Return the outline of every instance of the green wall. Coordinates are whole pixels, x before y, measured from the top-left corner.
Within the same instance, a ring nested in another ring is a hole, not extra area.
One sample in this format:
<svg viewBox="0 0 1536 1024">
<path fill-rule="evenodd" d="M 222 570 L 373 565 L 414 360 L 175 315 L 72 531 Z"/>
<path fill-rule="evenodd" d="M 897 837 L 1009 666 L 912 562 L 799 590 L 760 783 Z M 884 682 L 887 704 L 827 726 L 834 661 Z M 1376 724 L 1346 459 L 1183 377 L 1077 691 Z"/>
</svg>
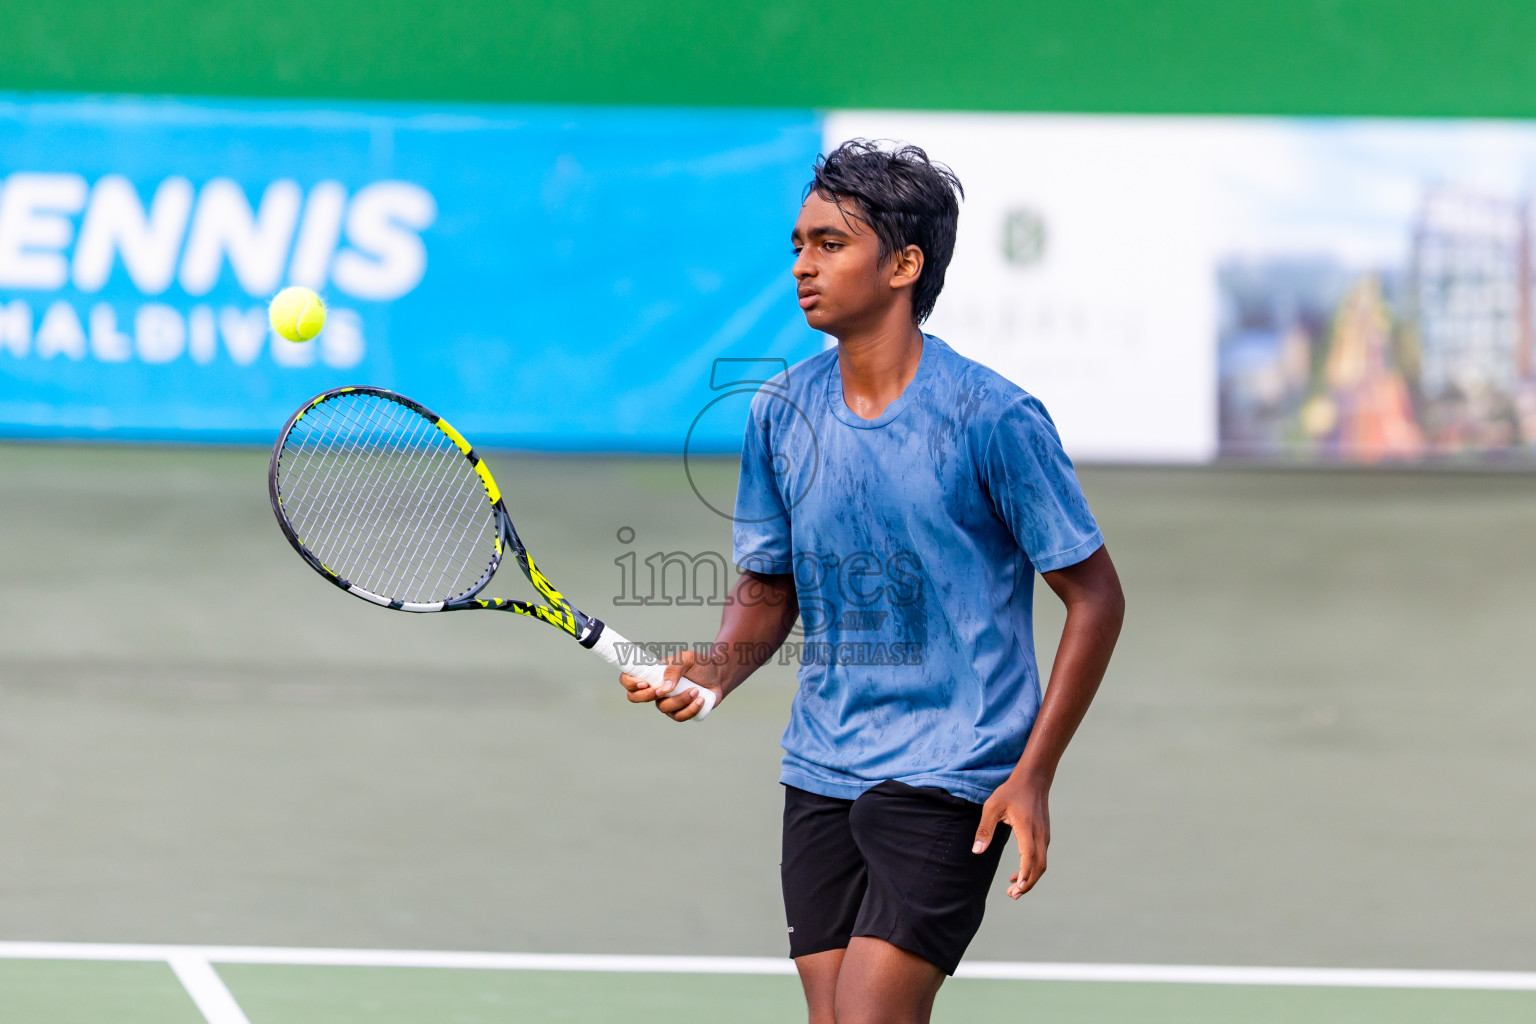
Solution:
<svg viewBox="0 0 1536 1024">
<path fill-rule="evenodd" d="M 787 105 L 1076 111 L 1524 116 L 1536 115 L 1536 4 L 1526 0 L 1062 0 L 818 0 L 578 0 L 559 4 L 514 0 L 269 0 L 265 4 L 168 0 L 107 3 L 7 0 L 0 36 L 0 89 L 67 91 L 647 104 Z"/>
</svg>

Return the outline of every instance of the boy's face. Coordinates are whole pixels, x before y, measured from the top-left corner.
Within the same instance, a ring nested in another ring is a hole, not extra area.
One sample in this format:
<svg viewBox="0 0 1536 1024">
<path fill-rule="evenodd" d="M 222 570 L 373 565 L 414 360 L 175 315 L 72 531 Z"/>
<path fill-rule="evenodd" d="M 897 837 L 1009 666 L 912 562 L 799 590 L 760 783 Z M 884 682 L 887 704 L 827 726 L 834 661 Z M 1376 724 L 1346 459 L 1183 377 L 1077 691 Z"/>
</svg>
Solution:
<svg viewBox="0 0 1536 1024">
<path fill-rule="evenodd" d="M 792 233 L 792 243 L 796 256 L 792 271 L 798 283 L 799 303 L 810 327 L 839 338 L 883 321 L 895 303 L 905 303 L 910 317 L 910 289 L 921 269 L 922 256 L 915 246 L 882 261 L 879 252 L 879 240 L 869 225 L 857 219 L 857 203 L 844 199 L 848 212 L 813 191 L 804 203 Z"/>
</svg>

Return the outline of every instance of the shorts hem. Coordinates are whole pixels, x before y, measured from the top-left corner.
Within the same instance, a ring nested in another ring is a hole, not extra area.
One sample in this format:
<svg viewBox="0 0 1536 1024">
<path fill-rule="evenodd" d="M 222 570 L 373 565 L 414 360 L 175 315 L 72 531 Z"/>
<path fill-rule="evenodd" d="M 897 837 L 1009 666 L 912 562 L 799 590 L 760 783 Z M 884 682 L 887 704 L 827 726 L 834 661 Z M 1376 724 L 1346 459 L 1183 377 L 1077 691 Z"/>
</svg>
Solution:
<svg viewBox="0 0 1536 1024">
<path fill-rule="evenodd" d="M 820 953 L 847 948 L 851 936 L 839 940 L 830 938 L 808 943 L 811 948 L 797 951 L 792 943 L 788 956 L 792 961 L 800 957 L 816 955 Z"/>
<path fill-rule="evenodd" d="M 930 950 L 919 948 L 922 944 L 914 939 L 910 929 L 896 928 L 885 934 L 873 931 L 856 931 L 852 937 L 865 937 L 876 938 L 922 959 L 952 977 L 959 965 L 959 957 L 952 962 L 935 957 Z"/>
</svg>

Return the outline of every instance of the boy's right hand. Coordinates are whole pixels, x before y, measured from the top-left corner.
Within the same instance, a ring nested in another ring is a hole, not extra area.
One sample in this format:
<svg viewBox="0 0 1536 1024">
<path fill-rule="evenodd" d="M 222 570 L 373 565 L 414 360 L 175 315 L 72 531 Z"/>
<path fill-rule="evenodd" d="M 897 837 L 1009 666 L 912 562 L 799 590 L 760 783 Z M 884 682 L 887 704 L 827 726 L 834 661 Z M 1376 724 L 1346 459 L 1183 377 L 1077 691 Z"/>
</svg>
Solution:
<svg viewBox="0 0 1536 1024">
<path fill-rule="evenodd" d="M 697 716 L 704 709 L 705 699 L 694 692 L 693 687 L 706 688 L 714 693 L 717 703 L 724 698 L 723 688 L 715 684 L 704 683 L 689 677 L 686 685 L 680 685 L 680 681 L 689 675 L 689 670 L 697 668 L 697 656 L 693 651 L 685 650 L 666 661 L 665 681 L 661 687 L 653 688 L 646 681 L 622 672 L 619 678 L 627 693 L 628 700 L 633 703 L 655 702 L 658 709 L 676 721 L 683 722 Z"/>
</svg>

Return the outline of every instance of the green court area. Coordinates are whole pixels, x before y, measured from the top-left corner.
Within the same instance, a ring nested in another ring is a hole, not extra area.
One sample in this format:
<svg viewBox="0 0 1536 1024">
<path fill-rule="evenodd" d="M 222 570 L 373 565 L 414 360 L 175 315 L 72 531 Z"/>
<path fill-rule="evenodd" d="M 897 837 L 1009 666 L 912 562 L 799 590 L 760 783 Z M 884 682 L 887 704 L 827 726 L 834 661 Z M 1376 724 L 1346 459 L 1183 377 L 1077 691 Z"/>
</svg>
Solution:
<svg viewBox="0 0 1536 1024">
<path fill-rule="evenodd" d="M 604 666 L 551 630 L 495 613 L 407 617 L 346 597 L 299 563 L 271 521 L 261 451 L 0 444 L 0 940 L 612 954 L 784 956 L 778 885 L 778 740 L 793 691 L 793 666 L 772 665 L 699 726 L 679 726 L 623 701 Z M 1127 628 L 1101 695 L 1065 761 L 1054 792 L 1051 868 L 1037 891 L 1016 905 L 996 893 L 971 955 L 986 961 L 1532 971 L 1535 729 L 1536 477 L 1518 474 L 1085 467 L 1083 478 L 1127 587 Z M 219 969 L 251 1021 L 794 1020 L 799 1011 L 793 978 L 226 965 Z M 720 609 L 700 604 L 618 605 L 627 558 L 730 551 L 729 524 L 700 503 L 679 460 L 490 456 L 525 541 L 562 591 L 636 640 L 708 641 Z M 939 997 L 939 1020 L 1039 1007 L 1041 1020 L 1512 1020 L 1536 1017 L 1528 993 L 959 979 Z M 161 964 L 0 961 L 0 1021 L 197 1020 L 175 977 Z M 735 466 L 722 460 L 694 467 L 694 482 L 718 504 L 729 497 Z M 1047 662 L 1062 618 L 1044 587 L 1036 592 L 1040 660 Z M 496 596 L 525 596 L 520 576 L 502 574 Z"/>
<path fill-rule="evenodd" d="M 225 965 L 218 970 L 251 1024 L 500 1024 L 510 1021 L 568 1022 L 572 1024 L 683 1024 L 724 1021 L 746 1024 L 778 1024 L 804 1015 L 797 981 L 792 977 L 462 970 L 409 968 Z M 1045 1020 L 1058 1024 L 1104 1024 L 1129 1020 L 1152 1024 L 1291 1024 L 1345 1024 L 1388 1020 L 1398 1024 L 1499 1024 L 1530 1021 L 1536 1013 L 1536 992 L 1460 991 L 1319 987 L 1109 983 L 953 979 L 945 985 L 935 1013 L 936 1024 L 955 1024 L 976 1019 Z M 149 963 L 95 963 L 60 961 L 0 961 L 0 992 L 5 992 L 7 1024 L 196 1024 L 203 1019 L 166 965 Z"/>
</svg>

